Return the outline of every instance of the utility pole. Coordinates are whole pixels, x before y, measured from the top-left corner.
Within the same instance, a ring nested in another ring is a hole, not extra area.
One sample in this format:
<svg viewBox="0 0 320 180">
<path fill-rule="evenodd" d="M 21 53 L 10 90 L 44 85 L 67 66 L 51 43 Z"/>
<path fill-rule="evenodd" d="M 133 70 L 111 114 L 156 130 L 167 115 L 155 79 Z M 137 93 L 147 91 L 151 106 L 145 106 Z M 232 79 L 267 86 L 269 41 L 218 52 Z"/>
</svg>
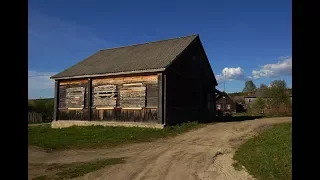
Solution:
<svg viewBox="0 0 320 180">
<path fill-rule="evenodd" d="M 224 75 L 225 73 L 224 86 L 224 91 L 225 93 L 225 88 L 226 76 L 226 70 L 225 72 Z"/>
<path fill-rule="evenodd" d="M 224 95 L 223 96 L 223 112 L 225 112 L 225 106 L 226 100 Z M 226 71 L 224 71 L 225 78 L 224 81 L 224 93 L 227 92 L 225 90 L 226 76 Z"/>
</svg>

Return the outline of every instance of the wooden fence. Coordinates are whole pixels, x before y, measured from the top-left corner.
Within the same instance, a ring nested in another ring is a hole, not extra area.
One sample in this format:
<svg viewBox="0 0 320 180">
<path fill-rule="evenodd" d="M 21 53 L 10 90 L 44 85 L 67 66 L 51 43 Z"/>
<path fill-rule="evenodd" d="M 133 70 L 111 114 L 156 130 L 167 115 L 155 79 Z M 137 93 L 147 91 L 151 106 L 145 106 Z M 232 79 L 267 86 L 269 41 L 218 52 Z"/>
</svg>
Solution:
<svg viewBox="0 0 320 180">
<path fill-rule="evenodd" d="M 53 119 L 53 113 L 42 113 L 32 112 L 28 112 L 28 123 L 42 123 L 51 122 Z"/>
</svg>

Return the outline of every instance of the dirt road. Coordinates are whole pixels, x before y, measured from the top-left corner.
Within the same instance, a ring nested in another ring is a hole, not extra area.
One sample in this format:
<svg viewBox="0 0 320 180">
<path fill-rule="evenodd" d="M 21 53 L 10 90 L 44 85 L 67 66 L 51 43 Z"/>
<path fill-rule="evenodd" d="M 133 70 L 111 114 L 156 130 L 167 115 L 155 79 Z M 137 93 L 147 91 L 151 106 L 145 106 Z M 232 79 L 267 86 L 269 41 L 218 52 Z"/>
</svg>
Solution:
<svg viewBox="0 0 320 180">
<path fill-rule="evenodd" d="M 110 166 L 88 174 L 76 179 L 101 179 L 122 180 L 139 179 L 158 180 L 162 179 L 171 180 L 200 180 L 204 179 L 225 180 L 245 180 L 253 178 L 244 170 L 240 171 L 235 170 L 232 165 L 233 162 L 232 157 L 237 147 L 247 139 L 256 134 L 258 129 L 271 127 L 269 126 L 273 124 L 285 122 L 291 122 L 291 118 L 270 118 L 266 119 L 262 119 L 238 122 L 234 122 L 211 124 L 203 128 L 189 132 L 173 138 L 167 139 L 162 139 L 152 142 L 129 145 L 110 149 L 76 150 L 71 150 L 59 152 L 47 153 L 36 147 L 29 147 L 28 157 L 29 159 L 29 179 L 37 176 L 44 175 L 45 171 L 43 167 L 52 163 L 67 163 L 93 160 L 98 158 L 121 157 L 126 157 L 126 163 Z M 40 163 L 42 168 L 38 167 Z"/>
</svg>

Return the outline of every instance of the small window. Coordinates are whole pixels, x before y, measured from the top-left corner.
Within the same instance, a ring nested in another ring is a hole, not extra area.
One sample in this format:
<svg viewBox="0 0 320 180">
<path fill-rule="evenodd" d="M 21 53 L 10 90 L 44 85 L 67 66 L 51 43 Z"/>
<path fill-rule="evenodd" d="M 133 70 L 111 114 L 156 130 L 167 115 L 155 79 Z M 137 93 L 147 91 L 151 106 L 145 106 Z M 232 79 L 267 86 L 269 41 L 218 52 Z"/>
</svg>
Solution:
<svg viewBox="0 0 320 180">
<path fill-rule="evenodd" d="M 248 102 L 251 102 L 251 99 L 249 99 Z"/>
<path fill-rule="evenodd" d="M 218 111 L 219 110 L 221 109 L 221 105 L 219 103 L 217 106 Z"/>
<path fill-rule="evenodd" d="M 93 93 L 92 91 L 93 99 L 93 107 L 116 107 L 117 103 L 118 95 L 117 86 L 115 85 L 99 85 L 94 87 L 93 88 Z"/>
<path fill-rule="evenodd" d="M 85 87 L 71 87 L 66 89 L 66 97 L 65 104 L 66 102 L 66 107 L 71 108 L 83 108 L 84 106 L 84 100 L 85 90 L 86 92 Z"/>
<path fill-rule="evenodd" d="M 227 104 L 227 109 L 230 110 L 231 109 L 231 105 L 229 104 Z"/>
<path fill-rule="evenodd" d="M 121 86 L 120 87 L 120 106 L 123 108 L 138 108 L 145 107 L 146 101 L 146 88 L 145 84 L 139 83 L 132 83 L 128 84 L 124 84 Z"/>
</svg>

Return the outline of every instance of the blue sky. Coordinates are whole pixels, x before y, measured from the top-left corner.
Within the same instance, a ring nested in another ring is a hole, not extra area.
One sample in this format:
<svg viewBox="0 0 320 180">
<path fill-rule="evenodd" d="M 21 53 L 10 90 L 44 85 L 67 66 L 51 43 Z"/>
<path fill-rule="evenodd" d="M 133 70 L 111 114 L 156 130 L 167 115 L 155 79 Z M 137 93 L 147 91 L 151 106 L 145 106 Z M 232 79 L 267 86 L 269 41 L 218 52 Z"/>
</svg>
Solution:
<svg viewBox="0 0 320 180">
<path fill-rule="evenodd" d="M 97 0 L 93 1 L 75 0 L 64 1 L 60 0 L 51 1 L 29 0 L 28 15 L 28 80 L 29 98 L 40 98 L 53 97 L 53 80 L 49 80 L 49 76 L 61 71 L 80 61 L 101 49 L 109 48 L 195 34 L 199 34 L 214 73 L 219 81 L 218 89 L 223 90 L 223 79 L 227 76 L 226 87 L 226 92 L 238 92 L 243 90 L 245 80 L 252 79 L 257 86 L 263 83 L 268 85 L 271 81 L 277 79 L 286 80 L 288 87 L 292 87 L 292 2 L 288 0 L 277 1 L 273 0 L 256 1 L 252 0 L 232 0 L 220 1 L 214 0 L 202 1 L 171 0 L 153 1 L 109 1 Z"/>
</svg>

